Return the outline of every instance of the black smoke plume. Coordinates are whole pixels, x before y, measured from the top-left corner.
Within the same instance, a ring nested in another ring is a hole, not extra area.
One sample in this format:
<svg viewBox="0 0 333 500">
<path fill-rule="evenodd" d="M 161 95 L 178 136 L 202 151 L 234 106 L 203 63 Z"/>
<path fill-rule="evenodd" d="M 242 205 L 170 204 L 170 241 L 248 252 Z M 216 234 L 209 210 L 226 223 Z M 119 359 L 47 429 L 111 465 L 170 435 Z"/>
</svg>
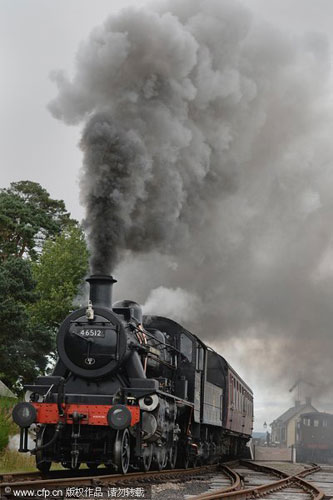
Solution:
<svg viewBox="0 0 333 500">
<path fill-rule="evenodd" d="M 81 146 L 85 155 L 81 183 L 81 198 L 86 210 L 85 223 L 91 249 L 93 272 L 111 272 L 117 264 L 118 290 L 146 303 L 146 312 L 169 313 L 225 352 L 252 367 L 253 381 L 264 376 L 267 383 L 286 377 L 286 390 L 299 375 L 316 379 L 319 385 L 328 373 L 333 374 L 331 359 L 333 314 L 333 238 L 332 106 L 329 44 L 324 36 L 312 34 L 296 37 L 260 23 L 240 4 L 233 0 L 169 0 L 144 8 L 129 8 L 110 18 L 92 33 L 78 51 L 75 74 L 71 80 L 58 71 L 54 76 L 60 92 L 49 108 L 55 116 L 71 124 L 84 123 Z"/>
</svg>

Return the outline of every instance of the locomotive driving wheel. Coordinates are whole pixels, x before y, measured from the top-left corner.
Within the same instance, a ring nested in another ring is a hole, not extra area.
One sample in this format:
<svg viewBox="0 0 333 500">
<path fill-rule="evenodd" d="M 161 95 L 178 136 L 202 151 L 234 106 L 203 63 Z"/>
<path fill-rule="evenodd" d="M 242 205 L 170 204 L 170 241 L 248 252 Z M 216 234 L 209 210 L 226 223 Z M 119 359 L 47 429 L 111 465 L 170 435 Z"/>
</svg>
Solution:
<svg viewBox="0 0 333 500">
<path fill-rule="evenodd" d="M 153 446 L 152 444 L 148 444 L 144 449 L 142 454 L 141 465 L 141 470 L 145 472 L 149 471 L 150 468 L 152 463 L 153 451 Z"/>
<path fill-rule="evenodd" d="M 178 449 L 177 442 L 173 442 L 173 444 L 169 451 L 168 460 L 168 465 L 170 469 L 174 469 L 176 465 L 177 459 L 177 453 Z"/>
<path fill-rule="evenodd" d="M 125 474 L 128 472 L 130 461 L 130 436 L 127 428 L 117 432 L 114 445 L 114 462 L 117 467 L 118 473 Z"/>
<path fill-rule="evenodd" d="M 168 457 L 167 451 L 165 447 L 163 446 L 161 447 L 156 447 L 155 449 L 153 461 L 154 467 L 155 470 L 159 470 L 160 471 L 166 468 Z"/>
</svg>

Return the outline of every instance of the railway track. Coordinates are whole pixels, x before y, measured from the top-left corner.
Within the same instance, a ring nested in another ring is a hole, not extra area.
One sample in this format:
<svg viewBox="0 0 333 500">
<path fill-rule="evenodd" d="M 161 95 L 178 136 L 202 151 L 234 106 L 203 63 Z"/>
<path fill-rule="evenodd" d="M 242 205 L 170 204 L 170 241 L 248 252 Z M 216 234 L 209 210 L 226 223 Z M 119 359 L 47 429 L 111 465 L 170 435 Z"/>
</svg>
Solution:
<svg viewBox="0 0 333 500">
<path fill-rule="evenodd" d="M 57 488 L 61 487 L 66 491 L 66 487 L 79 486 L 94 487 L 98 486 L 105 487 L 124 485 L 128 484 L 132 486 L 138 484 L 154 484 L 172 482 L 178 483 L 192 480 L 196 481 L 205 479 L 210 476 L 209 482 L 212 486 L 218 489 L 219 493 L 227 494 L 240 489 L 243 484 L 243 478 L 239 471 L 240 466 L 238 461 L 225 464 L 210 466 L 205 466 L 184 470 L 185 469 L 157 471 L 152 471 L 145 473 L 139 472 L 135 472 L 124 475 L 120 474 L 110 474 L 108 470 L 101 469 L 97 475 L 86 469 L 81 470 L 74 472 L 65 470 L 63 471 L 52 471 L 43 475 L 39 472 L 6 474 L 0 475 L 0 483 L 1 499 L 13 498 L 13 492 L 24 491 L 31 489 L 35 490 L 41 490 L 46 489 L 51 491 Z"/>
<path fill-rule="evenodd" d="M 0 476 L 0 484 L 1 500 L 12 498 L 18 496 L 17 492 L 22 492 L 30 490 L 43 490 L 54 491 L 60 488 L 64 489 L 72 487 L 96 487 L 105 488 L 130 485 L 131 487 L 142 484 L 149 485 L 169 481 L 188 481 L 199 476 L 205 476 L 221 470 L 232 484 L 239 486 L 238 475 L 227 467 L 218 465 L 213 465 L 209 466 L 204 466 L 187 469 L 178 469 L 158 471 L 140 472 L 134 472 L 126 474 L 112 474 L 106 469 L 101 469 L 97 475 L 86 469 L 74 473 L 70 471 L 53 471 L 43 475 L 38 472 L 4 474 Z M 229 485 L 226 491 L 230 491 L 231 486 Z M 63 498 L 60 495 L 56 498 Z"/>
<path fill-rule="evenodd" d="M 291 475 L 276 468 L 260 465 L 256 463 L 247 461 L 241 461 L 238 465 L 234 467 L 234 471 L 239 475 L 242 480 L 242 485 L 239 490 L 226 492 L 224 489 L 217 489 L 195 497 L 196 500 L 210 500 L 226 498 L 231 499 L 243 499 L 266 498 L 270 500 L 294 499 L 301 500 L 305 499 L 320 500 L 325 499 L 325 494 L 317 485 L 312 482 L 306 481 L 304 477 L 318 473 L 320 469 L 317 465 Z"/>
<path fill-rule="evenodd" d="M 295 499 L 300 500 L 311 499 L 320 500 L 333 497 L 333 467 L 325 466 L 321 469 L 317 466 L 310 467 L 296 472 L 291 475 L 285 471 L 248 461 L 241 461 L 215 466 L 204 466 L 186 470 L 182 469 L 143 472 L 134 472 L 126 474 L 110 474 L 108 470 L 101 469 L 97 475 L 87 469 L 78 471 L 52 471 L 46 475 L 42 475 L 38 472 L 5 474 L 0 475 L 0 484 L 1 500 L 13 499 L 13 492 L 28 490 L 50 490 L 69 487 L 99 487 L 103 489 L 110 487 L 130 485 L 130 486 L 155 484 L 170 482 L 182 482 L 194 480 L 210 475 L 210 490 L 206 493 L 199 495 L 185 495 L 185 498 L 192 498 L 198 500 L 210 500 L 222 498 L 234 499 L 266 498 L 270 500 Z"/>
</svg>

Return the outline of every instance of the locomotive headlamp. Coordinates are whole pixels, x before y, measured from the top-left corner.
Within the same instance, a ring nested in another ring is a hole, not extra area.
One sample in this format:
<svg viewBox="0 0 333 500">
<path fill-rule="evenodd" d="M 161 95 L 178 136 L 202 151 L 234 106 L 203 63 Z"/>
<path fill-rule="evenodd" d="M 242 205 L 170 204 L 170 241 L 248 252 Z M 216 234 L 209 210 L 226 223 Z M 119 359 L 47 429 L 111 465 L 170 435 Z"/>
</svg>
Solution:
<svg viewBox="0 0 333 500">
<path fill-rule="evenodd" d="M 12 415 L 14 422 L 22 428 L 26 428 L 36 421 L 37 417 L 37 412 L 33 405 L 27 402 L 20 402 L 15 406 L 13 410 Z"/>
<path fill-rule="evenodd" d="M 118 404 L 113 406 L 108 412 L 107 416 L 107 420 L 110 427 L 117 430 L 122 430 L 129 426 L 131 422 L 131 413 L 127 407 L 123 405 Z"/>
</svg>

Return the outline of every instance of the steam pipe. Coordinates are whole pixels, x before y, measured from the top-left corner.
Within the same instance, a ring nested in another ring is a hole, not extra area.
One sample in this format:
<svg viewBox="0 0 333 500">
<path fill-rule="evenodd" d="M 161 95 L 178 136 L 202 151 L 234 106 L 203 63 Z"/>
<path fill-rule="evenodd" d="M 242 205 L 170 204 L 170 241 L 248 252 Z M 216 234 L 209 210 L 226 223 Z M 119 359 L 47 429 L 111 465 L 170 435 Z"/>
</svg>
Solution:
<svg viewBox="0 0 333 500">
<path fill-rule="evenodd" d="M 53 436 L 48 442 L 42 445 L 38 446 L 33 450 L 34 452 L 34 453 L 43 449 L 45 449 L 52 445 L 59 437 L 60 434 L 64 426 L 65 425 L 61 422 L 58 422 Z"/>
<path fill-rule="evenodd" d="M 139 355 L 137 351 L 133 351 L 130 356 L 127 362 L 127 373 L 130 378 L 134 378 L 145 379 L 146 375 Z"/>
</svg>

